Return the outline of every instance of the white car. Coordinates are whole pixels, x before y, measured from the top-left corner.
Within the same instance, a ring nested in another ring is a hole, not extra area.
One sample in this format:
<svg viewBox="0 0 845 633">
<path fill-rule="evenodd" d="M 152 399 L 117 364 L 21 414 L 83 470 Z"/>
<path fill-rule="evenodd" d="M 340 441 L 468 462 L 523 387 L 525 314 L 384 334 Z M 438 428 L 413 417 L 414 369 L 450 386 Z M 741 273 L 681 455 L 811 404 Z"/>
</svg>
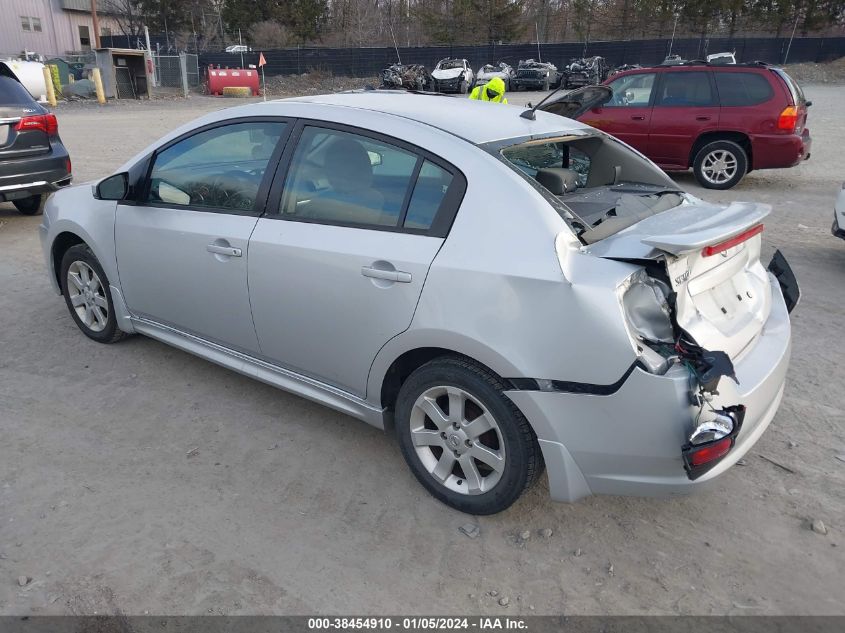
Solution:
<svg viewBox="0 0 845 633">
<path fill-rule="evenodd" d="M 480 68 L 476 76 L 476 85 L 486 85 L 489 81 L 495 77 L 499 77 L 504 82 L 506 90 L 510 91 L 510 81 L 515 75 L 514 69 L 509 65 L 504 62 L 500 62 L 497 64 L 487 64 Z"/>
<path fill-rule="evenodd" d="M 84 336 L 110 344 L 131 333 L 143 334 L 391 431 L 417 480 L 436 498 L 466 513 L 491 514 L 508 508 L 546 469 L 552 499 L 569 502 L 591 494 L 676 494 L 690 492 L 725 472 L 751 449 L 775 416 L 784 389 L 791 341 L 788 311 L 799 297 L 788 263 L 778 252 L 767 270 L 760 258 L 763 223 L 771 207 L 753 203 L 709 204 L 683 191 L 653 163 L 618 140 L 577 121 L 534 109 L 394 90 L 373 90 L 257 103 L 213 112 L 166 135 L 99 183 L 62 188 L 46 202 L 40 233 L 50 281 Z M 556 111 L 575 115 L 592 100 L 556 102 Z M 393 463 L 372 465 L 379 477 L 396 477 Z M 282 467 L 268 484 L 268 495 L 288 475 Z M 311 468 L 326 468 L 317 455 Z M 346 441 L 324 433 L 325 442 Z"/>
<path fill-rule="evenodd" d="M 248 46 L 244 45 L 231 45 L 225 48 L 225 52 L 230 53 L 244 53 L 252 51 Z"/>
<path fill-rule="evenodd" d="M 474 73 L 466 59 L 446 58 L 439 61 L 432 73 L 435 91 L 442 92 L 454 92 L 466 94 L 474 80 Z"/>
</svg>

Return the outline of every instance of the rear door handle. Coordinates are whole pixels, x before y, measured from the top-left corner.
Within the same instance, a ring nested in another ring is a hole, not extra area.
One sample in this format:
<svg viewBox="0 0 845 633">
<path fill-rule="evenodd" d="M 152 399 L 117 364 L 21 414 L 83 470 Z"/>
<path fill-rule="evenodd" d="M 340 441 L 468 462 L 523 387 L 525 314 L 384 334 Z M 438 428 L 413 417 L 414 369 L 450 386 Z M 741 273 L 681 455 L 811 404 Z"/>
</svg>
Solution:
<svg viewBox="0 0 845 633">
<path fill-rule="evenodd" d="M 366 277 L 402 283 L 411 283 L 412 279 L 411 273 L 400 271 L 379 269 L 368 266 L 363 266 L 361 270 L 361 274 Z"/>
<path fill-rule="evenodd" d="M 242 257 L 242 249 L 229 246 L 225 246 L 214 244 L 209 244 L 206 248 L 207 251 L 211 253 L 233 257 Z"/>
<path fill-rule="evenodd" d="M 643 115 L 631 115 L 631 118 L 632 120 L 641 121 L 645 120 L 645 116 Z"/>
<path fill-rule="evenodd" d="M 709 116 L 696 116 L 696 120 L 699 121 L 707 121 L 711 120 L 711 117 Z"/>
</svg>

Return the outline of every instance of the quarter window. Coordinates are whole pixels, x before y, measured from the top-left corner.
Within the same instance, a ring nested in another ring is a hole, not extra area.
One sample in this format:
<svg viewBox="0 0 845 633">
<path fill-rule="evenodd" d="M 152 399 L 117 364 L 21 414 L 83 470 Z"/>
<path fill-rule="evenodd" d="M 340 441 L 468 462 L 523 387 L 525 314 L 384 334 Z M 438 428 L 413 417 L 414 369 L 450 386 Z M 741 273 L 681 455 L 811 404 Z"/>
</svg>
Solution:
<svg viewBox="0 0 845 633">
<path fill-rule="evenodd" d="M 760 104 L 769 100 L 773 95 L 772 89 L 766 78 L 756 73 L 744 72 L 715 72 L 715 78 L 720 100 L 722 106 L 748 106 Z"/>
<path fill-rule="evenodd" d="M 289 170 L 280 209 L 282 217 L 338 224 L 389 227 L 398 227 L 410 187 L 422 159 L 414 153 L 371 138 L 348 132 L 308 126 L 304 129 Z"/>
<path fill-rule="evenodd" d="M 203 131 L 173 144 L 156 155 L 151 173 L 148 201 L 178 207 L 196 207 L 228 211 L 246 212 L 254 210 L 258 192 L 270 159 L 283 134 L 286 124 L 282 122 L 257 121 L 231 124 Z"/>
<path fill-rule="evenodd" d="M 656 75 L 653 73 L 642 73 L 623 76 L 611 82 L 608 86 L 613 90 L 613 95 L 611 99 L 604 107 L 645 107 L 649 105 Z"/>
<path fill-rule="evenodd" d="M 656 103 L 657 106 L 675 107 L 694 106 L 707 106 L 716 105 L 708 72 L 663 72 L 663 79 Z"/>
<path fill-rule="evenodd" d="M 430 228 L 445 198 L 453 179 L 452 174 L 444 169 L 426 159 L 422 166 L 412 194 L 404 223 L 405 228 L 426 230 Z"/>
</svg>

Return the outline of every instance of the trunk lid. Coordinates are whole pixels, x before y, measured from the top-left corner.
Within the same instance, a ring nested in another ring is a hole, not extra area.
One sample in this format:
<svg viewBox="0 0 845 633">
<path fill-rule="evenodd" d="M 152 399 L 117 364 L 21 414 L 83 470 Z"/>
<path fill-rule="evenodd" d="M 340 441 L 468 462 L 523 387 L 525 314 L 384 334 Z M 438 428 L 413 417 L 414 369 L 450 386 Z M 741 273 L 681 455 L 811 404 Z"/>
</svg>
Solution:
<svg viewBox="0 0 845 633">
<path fill-rule="evenodd" d="M 572 119 L 576 119 L 590 109 L 602 106 L 612 98 L 613 92 L 609 87 L 602 85 L 591 85 L 563 93 L 557 97 L 541 104 L 538 109 Z"/>
<path fill-rule="evenodd" d="M 762 221 L 772 209 L 767 205 L 735 202 L 724 206 L 689 200 L 680 206 L 647 218 L 590 246 L 590 253 L 606 258 L 629 260 L 654 260 L 662 263 L 675 296 L 674 305 L 677 325 L 689 333 L 699 345 L 708 349 L 725 351 L 734 362 L 751 348 L 768 318 L 771 307 L 771 291 L 769 275 L 760 260 Z"/>
</svg>

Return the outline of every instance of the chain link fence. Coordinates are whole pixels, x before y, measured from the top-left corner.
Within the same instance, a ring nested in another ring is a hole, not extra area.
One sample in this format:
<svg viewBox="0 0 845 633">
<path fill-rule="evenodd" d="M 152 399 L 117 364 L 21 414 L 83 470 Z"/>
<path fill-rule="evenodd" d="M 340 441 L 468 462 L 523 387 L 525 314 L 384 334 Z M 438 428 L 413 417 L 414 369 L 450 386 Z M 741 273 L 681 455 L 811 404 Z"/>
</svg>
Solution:
<svg viewBox="0 0 845 633">
<path fill-rule="evenodd" d="M 190 89 L 199 88 L 201 81 L 198 56 L 194 54 L 182 53 L 178 55 L 153 55 L 156 77 L 156 86 L 160 88 L 182 90 L 186 97 Z"/>
</svg>

